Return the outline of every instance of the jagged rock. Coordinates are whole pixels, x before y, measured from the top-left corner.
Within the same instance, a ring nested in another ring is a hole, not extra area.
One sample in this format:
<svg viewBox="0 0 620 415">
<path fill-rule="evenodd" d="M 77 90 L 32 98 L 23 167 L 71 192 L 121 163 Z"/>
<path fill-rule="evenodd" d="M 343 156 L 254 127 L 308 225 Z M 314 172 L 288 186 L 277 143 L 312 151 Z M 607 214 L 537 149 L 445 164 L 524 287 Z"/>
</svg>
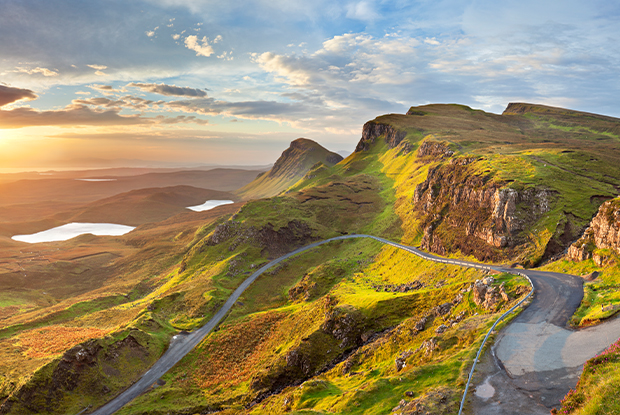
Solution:
<svg viewBox="0 0 620 415">
<path fill-rule="evenodd" d="M 405 284 L 389 284 L 385 285 L 377 284 L 372 284 L 372 288 L 379 292 L 400 292 L 402 293 L 420 289 L 425 285 L 418 281 L 413 282 Z"/>
<path fill-rule="evenodd" d="M 502 283 L 499 287 L 499 293 L 503 300 L 507 302 L 511 301 L 510 300 L 510 298 L 508 295 L 505 290 L 505 283 Z"/>
<path fill-rule="evenodd" d="M 428 355 L 433 353 L 433 352 L 439 348 L 437 341 L 434 337 L 429 339 L 425 340 L 422 344 L 419 349 L 423 350 L 425 355 Z"/>
<path fill-rule="evenodd" d="M 448 328 L 446 325 L 442 324 L 434 331 L 438 334 L 441 334 L 445 332 Z"/>
<path fill-rule="evenodd" d="M 473 286 L 474 301 L 476 305 L 480 305 L 484 302 L 486 293 L 488 287 L 484 282 L 480 280 L 476 280 Z"/>
<path fill-rule="evenodd" d="M 598 253 L 592 253 L 596 249 L 610 249 L 620 255 L 620 197 L 603 203 L 600 207 L 597 214 L 592 220 L 581 238 L 569 247 L 567 254 L 568 258 L 574 261 L 582 261 L 597 256 L 596 261 L 598 266 L 602 266 L 606 258 Z"/>
<path fill-rule="evenodd" d="M 426 180 L 416 186 L 413 198 L 414 209 L 421 219 L 423 232 L 421 248 L 444 255 L 447 251 L 459 250 L 466 254 L 472 254 L 482 260 L 489 260 L 499 255 L 497 248 L 513 248 L 521 243 L 527 243 L 527 236 L 522 234 L 527 225 L 534 223 L 550 209 L 552 192 L 543 188 L 531 188 L 520 191 L 507 187 L 503 184 L 490 180 L 490 177 L 472 173 L 470 164 L 445 163 L 429 168 Z M 516 211 L 519 205 L 528 206 L 528 211 Z M 456 236 L 447 240 L 442 239 L 445 234 Z M 475 240 L 484 240 L 485 246 Z M 425 153 L 436 154 L 428 149 Z"/>
<path fill-rule="evenodd" d="M 410 350 L 401 353 L 395 360 L 396 370 L 399 371 L 405 367 L 406 367 L 406 359 L 415 353 Z"/>
<path fill-rule="evenodd" d="M 234 251 L 240 244 L 255 243 L 259 244 L 268 255 L 270 257 L 277 257 L 289 252 L 294 248 L 304 245 L 313 240 L 312 231 L 306 223 L 299 220 L 291 220 L 284 226 L 276 230 L 273 224 L 269 223 L 258 229 L 252 226 L 244 226 L 241 222 L 231 221 L 218 225 L 206 241 L 207 246 L 217 245 L 232 239 L 234 239 L 230 246 L 230 251 Z"/>
<path fill-rule="evenodd" d="M 473 287 L 474 297 L 474 301 L 477 305 L 481 306 L 487 310 L 494 309 L 497 304 L 503 296 L 500 291 L 503 290 L 503 285 L 501 289 L 491 286 L 494 281 L 493 277 L 487 277 L 482 280 L 476 280 Z M 508 297 L 506 293 L 504 290 L 504 294 Z"/>
<path fill-rule="evenodd" d="M 461 322 L 464 318 L 466 314 L 466 311 L 462 311 L 455 317 L 457 318 L 452 319 L 448 322 L 448 326 L 452 327 L 456 325 Z"/>
<path fill-rule="evenodd" d="M 463 294 L 462 292 L 458 294 L 457 295 L 452 301 L 452 304 L 455 306 L 461 303 L 463 299 Z"/>
<path fill-rule="evenodd" d="M 454 156 L 454 151 L 450 150 L 448 146 L 444 143 L 430 141 L 426 140 L 419 146 L 417 157 L 432 157 L 436 159 L 448 158 Z"/>
<path fill-rule="evenodd" d="M 587 281 L 594 281 L 600 275 L 599 272 L 595 271 L 593 272 L 592 272 L 583 276 L 583 278 Z"/>
<path fill-rule="evenodd" d="M 494 277 L 490 276 L 489 276 L 482 279 L 483 283 L 488 286 L 494 283 L 495 281 Z"/>
<path fill-rule="evenodd" d="M 414 327 L 418 332 L 423 331 L 428 320 L 428 318 L 429 317 L 425 316 L 416 323 Z"/>
<path fill-rule="evenodd" d="M 363 343 L 361 338 L 362 333 L 366 332 L 366 319 L 359 311 L 352 308 L 347 309 L 341 308 L 336 308 L 326 314 L 326 319 L 321 326 L 321 330 L 332 335 L 337 339 L 341 341 L 340 347 L 343 348 Z"/>
<path fill-rule="evenodd" d="M 437 317 L 445 315 L 449 313 L 453 305 L 453 304 L 449 302 L 440 305 L 434 308 L 433 312 Z"/>
<path fill-rule="evenodd" d="M 499 301 L 500 296 L 497 288 L 492 286 L 487 288 L 487 290 L 485 294 L 485 299 L 482 305 L 485 309 L 489 310 L 495 308 L 496 305 Z"/>
<path fill-rule="evenodd" d="M 394 148 L 400 144 L 400 143 L 407 134 L 405 131 L 400 131 L 393 128 L 392 126 L 384 124 L 379 124 L 373 121 L 366 122 L 363 127 L 361 140 L 359 142 L 356 147 L 355 152 L 367 151 L 379 136 L 384 136 L 386 142 L 390 148 Z"/>
</svg>

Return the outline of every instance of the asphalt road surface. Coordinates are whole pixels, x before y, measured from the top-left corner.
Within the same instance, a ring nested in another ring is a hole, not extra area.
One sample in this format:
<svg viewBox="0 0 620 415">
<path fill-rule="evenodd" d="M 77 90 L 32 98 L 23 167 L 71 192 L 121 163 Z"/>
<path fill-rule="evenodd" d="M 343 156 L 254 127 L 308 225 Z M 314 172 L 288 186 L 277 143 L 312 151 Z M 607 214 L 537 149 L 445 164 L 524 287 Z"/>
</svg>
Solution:
<svg viewBox="0 0 620 415">
<path fill-rule="evenodd" d="M 471 398 L 471 413 L 479 415 L 536 415 L 549 414 L 550 409 L 559 406 L 560 401 L 570 389 L 575 387 L 584 363 L 605 349 L 620 337 L 620 319 L 614 319 L 601 325 L 585 329 L 573 330 L 567 327 L 568 321 L 580 303 L 583 293 L 582 278 L 565 274 L 525 270 L 534 284 L 536 294 L 531 304 L 500 333 L 491 352 L 483 360 L 477 374 L 479 381 Z"/>
<path fill-rule="evenodd" d="M 98 415 L 112 414 L 144 392 L 203 340 L 210 331 L 215 328 L 250 284 L 271 267 L 297 254 L 329 242 L 357 238 L 369 238 L 405 250 L 428 260 L 460 266 L 514 273 L 525 273 L 532 279 L 537 294 L 531 305 L 503 332 L 495 347 L 498 359 L 484 365 L 483 373 L 488 373 L 496 381 L 504 376 L 505 385 L 502 389 L 499 382 L 495 382 L 500 392 L 505 390 L 510 393 L 521 393 L 516 388 L 527 390 L 524 396 L 542 409 L 547 400 L 555 400 L 575 385 L 579 371 L 571 370 L 605 348 L 620 336 L 620 323 L 616 329 L 609 329 L 602 334 L 594 330 L 573 338 L 571 334 L 580 334 L 563 328 L 581 300 L 582 290 L 580 278 L 568 275 L 527 270 L 516 270 L 503 267 L 445 258 L 429 254 L 414 248 L 374 236 L 353 234 L 328 239 L 305 246 L 268 263 L 248 277 L 233 293 L 222 307 L 207 324 L 187 335 L 178 335 L 173 338 L 168 349 L 143 377 L 107 404 L 91 413 Z M 490 397 L 484 398 L 474 397 L 472 403 L 475 413 L 502 414 L 536 414 L 540 412 L 505 411 L 503 403 L 498 403 L 496 394 L 487 393 Z M 550 393 L 545 392 L 548 385 L 559 378 L 559 386 Z M 496 389 L 489 380 L 490 389 L 483 385 L 478 386 L 478 391 Z M 478 412 L 479 408 L 495 408 L 498 412 Z M 584 345 L 590 348 L 579 353 L 578 358 L 574 358 L 573 351 L 582 350 Z M 513 396 L 514 400 L 523 398 L 522 394 Z"/>
</svg>

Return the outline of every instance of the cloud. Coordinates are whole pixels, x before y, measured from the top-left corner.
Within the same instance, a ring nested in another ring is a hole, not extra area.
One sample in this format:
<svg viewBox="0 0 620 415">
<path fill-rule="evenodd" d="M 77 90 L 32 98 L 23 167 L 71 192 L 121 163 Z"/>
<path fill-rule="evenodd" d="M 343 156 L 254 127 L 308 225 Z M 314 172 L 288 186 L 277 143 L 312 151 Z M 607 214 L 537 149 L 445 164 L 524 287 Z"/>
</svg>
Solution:
<svg viewBox="0 0 620 415">
<path fill-rule="evenodd" d="M 33 126 L 59 126 L 82 125 L 130 125 L 150 123 L 154 121 L 133 115 L 125 116 L 119 115 L 119 110 L 115 109 L 100 111 L 94 110 L 84 105 L 71 105 L 61 110 L 40 111 L 30 108 L 18 108 L 8 111 L 4 110 L 0 110 L 0 129 L 19 128 Z"/>
<path fill-rule="evenodd" d="M 200 39 L 195 35 L 190 35 L 185 39 L 184 43 L 187 48 L 196 52 L 196 56 L 203 56 L 208 57 L 210 56 L 215 52 L 211 45 L 209 45 L 209 40 L 206 36 Z"/>
<path fill-rule="evenodd" d="M 158 29 L 159 29 L 159 26 L 158 26 L 153 29 L 154 30 L 146 31 L 145 34 L 149 37 L 153 37 Z"/>
<path fill-rule="evenodd" d="M 107 74 L 102 71 L 108 68 L 104 65 L 100 65 L 88 64 L 90 65 L 86 65 L 91 68 L 96 69 L 95 74 L 95 75 L 100 76 L 107 76 Z"/>
<path fill-rule="evenodd" d="M 114 87 L 110 85 L 97 84 L 93 84 L 88 86 L 90 88 L 100 92 L 104 94 L 105 95 L 112 95 L 118 93 L 123 93 L 128 91 L 123 87 L 119 88 L 114 88 Z"/>
<path fill-rule="evenodd" d="M 371 2 L 365 0 L 355 3 L 351 3 L 347 6 L 347 10 L 346 17 L 348 18 L 360 20 L 365 21 L 373 21 L 379 18 L 379 14 L 375 10 Z"/>
<path fill-rule="evenodd" d="M 0 84 L 0 107 L 4 106 L 11 103 L 21 100 L 33 100 L 39 97 L 32 91 L 28 89 L 15 88 Z"/>
<path fill-rule="evenodd" d="M 103 65 L 89 64 L 88 67 L 98 70 L 103 70 L 107 69 L 107 66 Z"/>
<path fill-rule="evenodd" d="M 154 119 L 160 123 L 158 124 L 169 124 L 192 123 L 200 125 L 205 125 L 210 124 L 208 120 L 198 118 L 195 116 L 185 116 L 181 115 L 176 117 L 170 117 L 158 116 Z"/>
<path fill-rule="evenodd" d="M 207 93 L 203 90 L 194 88 L 184 87 L 180 87 L 173 85 L 160 84 L 150 83 L 131 83 L 126 86 L 132 87 L 136 87 L 146 92 L 155 93 L 162 95 L 169 96 L 176 96 L 199 97 L 206 97 Z"/>
<path fill-rule="evenodd" d="M 202 125 L 208 124 L 208 121 L 194 116 L 184 116 L 168 117 L 161 115 L 150 118 L 139 115 L 125 115 L 119 114 L 123 107 L 128 107 L 136 109 L 145 109 L 152 105 L 159 105 L 165 103 L 162 101 L 154 102 L 135 97 L 127 97 L 116 101 L 105 98 L 77 99 L 70 105 L 61 110 L 40 111 L 24 107 L 11 110 L 0 110 L 0 129 L 21 128 L 35 126 L 121 126 L 147 124 L 161 124 L 165 125 L 187 123 Z M 91 108 L 90 106 L 104 107 L 108 109 Z"/>
<path fill-rule="evenodd" d="M 30 69 L 22 67 L 16 67 L 14 71 L 13 72 L 19 73 L 34 74 L 38 73 L 41 74 L 46 77 L 52 77 L 57 76 L 59 75 L 57 71 L 46 68 L 37 67 L 33 69 Z"/>
<path fill-rule="evenodd" d="M 230 61 L 234 59 L 234 58 L 232 55 L 233 52 L 231 51 L 224 51 L 222 54 L 217 56 L 218 59 L 222 59 L 228 61 Z"/>
<path fill-rule="evenodd" d="M 175 40 L 179 40 L 181 36 L 180 34 L 174 34 L 170 36 Z"/>
</svg>

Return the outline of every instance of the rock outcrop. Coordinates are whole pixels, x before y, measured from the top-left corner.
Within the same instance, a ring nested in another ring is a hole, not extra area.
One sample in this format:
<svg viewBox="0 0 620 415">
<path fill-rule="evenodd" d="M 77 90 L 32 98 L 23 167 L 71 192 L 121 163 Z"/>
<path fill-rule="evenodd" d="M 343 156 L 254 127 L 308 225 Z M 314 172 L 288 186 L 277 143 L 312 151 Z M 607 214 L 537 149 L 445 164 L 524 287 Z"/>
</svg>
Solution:
<svg viewBox="0 0 620 415">
<path fill-rule="evenodd" d="M 17 413 L 45 413 L 56 414 L 65 413 L 71 403 L 71 397 L 77 394 L 84 396 L 84 401 L 88 402 L 87 394 L 91 394 L 97 397 L 111 393 L 110 382 L 101 374 L 114 374 L 118 376 L 121 372 L 119 366 L 126 364 L 128 359 L 138 359 L 152 363 L 154 356 L 149 356 L 149 350 L 140 344 L 133 335 L 129 334 L 125 339 L 103 346 L 101 340 L 90 340 L 68 350 L 58 359 L 41 368 L 28 382 L 12 394 L 0 407 L 0 414 Z M 129 382 L 133 379 L 123 379 Z"/>
<path fill-rule="evenodd" d="M 602 266 L 608 259 L 610 252 L 620 256 L 620 198 L 607 201 L 601 205 L 597 214 L 592 220 L 589 226 L 582 237 L 576 242 L 569 247 L 567 254 L 568 258 L 574 261 L 582 261 L 592 258 L 597 265 Z M 608 254 L 600 250 L 609 250 Z"/>
<path fill-rule="evenodd" d="M 428 146 L 422 145 L 424 157 L 434 156 L 441 159 L 450 158 L 449 162 L 430 168 L 426 180 L 416 186 L 413 203 L 422 222 L 424 233 L 421 243 L 422 248 L 442 255 L 457 249 L 466 254 L 471 254 L 482 260 L 494 259 L 498 257 L 498 248 L 512 248 L 525 241 L 526 237 L 520 233 L 550 210 L 553 192 L 542 188 L 530 188 L 520 191 L 508 187 L 503 183 L 493 182 L 490 176 L 477 173 L 468 166 L 477 160 L 476 158 L 453 157 L 453 153 L 445 146 L 437 143 Z"/>
<path fill-rule="evenodd" d="M 473 297 L 475 304 L 481 306 L 487 310 L 494 310 L 501 301 L 507 302 L 511 299 L 506 292 L 503 283 L 498 287 L 493 286 L 494 281 L 493 277 L 487 277 L 480 280 L 476 280 L 473 286 Z"/>
<path fill-rule="evenodd" d="M 356 147 L 355 152 L 361 152 L 369 149 L 372 143 L 381 136 L 384 136 L 386 142 L 390 148 L 394 148 L 398 146 L 407 134 L 405 131 L 398 130 L 391 126 L 390 125 L 377 123 L 373 121 L 370 121 L 364 124 L 362 132 L 362 136 Z"/>
<path fill-rule="evenodd" d="M 257 243 L 270 258 L 274 258 L 283 255 L 300 246 L 302 246 L 313 240 L 312 231 L 306 223 L 298 220 L 292 220 L 288 222 L 286 226 L 277 229 L 270 223 L 258 229 L 253 226 L 244 226 L 240 221 L 230 220 L 217 226 L 210 236 L 206 239 L 205 246 L 214 246 L 232 240 L 228 250 L 233 251 L 240 245 L 246 243 Z"/>
</svg>

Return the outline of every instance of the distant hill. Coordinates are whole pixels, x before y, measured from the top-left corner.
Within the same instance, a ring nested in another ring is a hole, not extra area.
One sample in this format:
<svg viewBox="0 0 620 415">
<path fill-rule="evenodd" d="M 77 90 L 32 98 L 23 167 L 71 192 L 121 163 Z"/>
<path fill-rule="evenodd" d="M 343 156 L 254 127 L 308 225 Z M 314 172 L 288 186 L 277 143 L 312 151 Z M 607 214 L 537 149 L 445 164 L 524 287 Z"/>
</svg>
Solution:
<svg viewBox="0 0 620 415">
<path fill-rule="evenodd" d="M 137 189 L 183 185 L 206 189 L 211 189 L 221 191 L 230 191 L 235 190 L 251 182 L 261 170 L 227 169 L 218 168 L 210 170 L 188 170 L 160 173 L 151 173 L 129 176 L 93 175 L 89 179 L 105 179 L 110 180 L 97 182 L 68 178 L 42 178 L 34 180 L 21 180 L 9 183 L 0 183 L 0 206 L 5 206 L 53 201 L 67 203 L 88 203 L 107 197 Z"/>
<path fill-rule="evenodd" d="M 73 222 L 93 222 L 116 223 L 134 226 L 140 225 L 145 223 L 161 221 L 177 214 L 188 213 L 187 207 L 201 204 L 208 200 L 233 200 L 237 197 L 231 193 L 187 186 L 175 186 L 171 187 L 139 189 L 94 202 L 72 218 Z"/>
<path fill-rule="evenodd" d="M 254 199 L 274 196 L 285 190 L 301 179 L 314 166 L 320 163 L 330 167 L 343 160 L 342 156 L 326 149 L 317 143 L 311 140 L 303 138 L 299 138 L 291 142 L 290 147 L 284 151 L 280 157 L 269 171 L 261 174 L 253 181 L 246 186 L 240 189 L 237 193 L 245 199 Z"/>
</svg>

